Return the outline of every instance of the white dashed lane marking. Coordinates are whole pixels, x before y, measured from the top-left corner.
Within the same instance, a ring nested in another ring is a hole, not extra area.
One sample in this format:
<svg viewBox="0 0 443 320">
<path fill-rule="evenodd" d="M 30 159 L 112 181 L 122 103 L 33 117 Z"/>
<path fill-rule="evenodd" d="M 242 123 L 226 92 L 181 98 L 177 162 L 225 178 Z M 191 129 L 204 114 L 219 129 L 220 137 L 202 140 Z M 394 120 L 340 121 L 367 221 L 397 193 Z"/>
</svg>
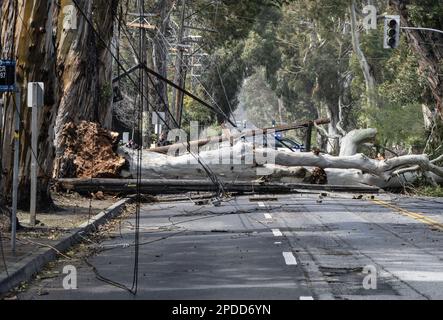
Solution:
<svg viewBox="0 0 443 320">
<path fill-rule="evenodd" d="M 297 265 L 297 262 L 295 257 L 292 252 L 283 252 L 283 254 L 285 261 L 287 265 Z"/>
<path fill-rule="evenodd" d="M 265 207 L 265 203 L 263 202 L 258 202 L 259 207 Z"/>
<path fill-rule="evenodd" d="M 306 301 L 310 300 L 314 300 L 315 299 L 311 296 L 301 296 L 299 300 Z"/>
</svg>

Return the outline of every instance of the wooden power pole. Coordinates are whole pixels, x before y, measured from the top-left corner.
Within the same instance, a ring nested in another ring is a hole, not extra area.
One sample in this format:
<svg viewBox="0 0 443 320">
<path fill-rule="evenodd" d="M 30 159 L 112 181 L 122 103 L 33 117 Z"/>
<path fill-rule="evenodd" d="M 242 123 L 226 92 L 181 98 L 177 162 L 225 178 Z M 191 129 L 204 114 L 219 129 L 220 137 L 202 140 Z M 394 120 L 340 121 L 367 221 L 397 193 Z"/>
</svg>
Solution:
<svg viewBox="0 0 443 320">
<path fill-rule="evenodd" d="M 182 88 L 185 88 L 186 83 L 187 67 L 187 62 L 183 60 L 188 58 L 184 56 L 185 47 L 183 42 L 184 38 L 185 23 L 186 7 L 186 0 L 182 0 L 182 11 L 181 16 L 180 27 L 178 35 L 177 43 L 176 70 L 174 81 L 177 84 Z M 181 126 L 183 109 L 184 93 L 181 91 L 174 89 L 173 92 L 173 114 L 178 124 Z"/>
<path fill-rule="evenodd" d="M 151 133 L 152 129 L 151 122 L 151 110 L 148 99 L 149 95 L 149 82 L 148 75 L 144 67 L 141 69 L 141 86 L 140 101 L 142 101 L 143 115 L 143 127 L 138 129 L 142 131 L 142 146 L 145 148 L 149 148 L 151 143 Z M 139 63 L 144 66 L 147 66 L 147 56 L 146 35 L 146 31 L 150 26 L 145 20 L 145 15 L 144 0 L 138 0 L 138 12 L 139 10 L 138 24 L 134 22 L 128 24 L 128 26 L 137 27 L 140 33 L 140 59 Z"/>
</svg>

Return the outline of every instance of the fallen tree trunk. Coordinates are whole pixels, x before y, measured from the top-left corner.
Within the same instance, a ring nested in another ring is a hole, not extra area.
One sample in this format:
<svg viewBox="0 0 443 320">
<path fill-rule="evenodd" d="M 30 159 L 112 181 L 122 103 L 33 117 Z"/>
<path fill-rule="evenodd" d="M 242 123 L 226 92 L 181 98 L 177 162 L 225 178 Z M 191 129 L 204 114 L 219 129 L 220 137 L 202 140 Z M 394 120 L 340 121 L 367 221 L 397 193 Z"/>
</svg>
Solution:
<svg viewBox="0 0 443 320">
<path fill-rule="evenodd" d="M 339 178 L 357 183 L 362 182 L 384 188 L 391 179 L 397 177 L 395 171 L 416 166 L 421 170 L 431 172 L 436 176 L 443 178 L 443 169 L 432 163 L 426 155 L 410 155 L 384 160 L 374 160 L 362 154 L 340 157 L 311 153 L 297 153 L 287 152 L 266 148 L 254 148 L 253 144 L 239 142 L 233 147 L 223 147 L 218 150 L 206 151 L 199 154 L 200 158 L 222 181 L 255 180 L 263 176 L 269 181 L 303 182 L 311 174 L 313 169 L 318 168 L 327 169 L 328 180 L 341 184 Z M 130 163 L 131 171 L 134 177 L 140 165 L 143 178 L 200 179 L 207 179 L 207 174 L 195 159 L 195 155 L 187 154 L 177 157 L 173 157 L 143 150 L 143 162 L 138 163 L 135 151 L 126 149 L 125 156 Z"/>
<path fill-rule="evenodd" d="M 139 181 L 136 179 L 59 179 L 58 186 L 65 190 L 69 190 L 81 193 L 95 193 L 100 191 L 105 192 L 112 193 L 135 194 L 139 188 L 142 193 L 146 193 L 154 195 L 163 194 L 176 194 L 190 192 L 217 192 L 217 187 L 211 181 L 205 180 L 181 180 L 159 179 L 143 179 Z M 364 186 L 324 185 L 301 184 L 285 183 L 265 183 L 257 181 L 238 181 L 223 184 L 226 192 L 245 193 L 290 193 L 300 189 L 335 192 L 375 193 L 379 193 L 379 188 Z"/>
<path fill-rule="evenodd" d="M 59 178 L 127 178 L 137 177 L 140 169 L 142 179 L 208 180 L 208 175 L 216 175 L 219 181 L 226 183 L 233 183 L 237 181 L 253 181 L 261 179 L 269 183 L 275 182 L 350 185 L 358 185 L 362 183 L 382 188 L 396 184 L 400 187 L 404 182 L 404 177 L 415 179 L 411 172 L 423 171 L 434 180 L 439 182 L 443 180 L 443 168 L 437 166 L 437 161 L 430 161 L 426 155 L 410 155 L 384 160 L 372 159 L 362 154 L 339 156 L 323 155 L 318 152 L 306 153 L 277 150 L 246 142 L 239 142 L 232 147 L 230 142 L 215 145 L 218 149 L 199 152 L 187 152 L 186 144 L 180 144 L 186 153 L 177 157 L 141 149 L 142 155 L 141 161 L 138 156 L 139 151 L 123 147 L 117 149 L 118 155 L 114 152 L 116 136 L 93 123 L 82 122 L 78 125 L 67 125 L 64 130 L 65 148 L 64 157 L 67 157 L 72 166 L 62 167 Z M 376 131 L 371 129 L 353 131 L 345 137 L 348 141 L 346 154 L 352 154 L 361 143 L 373 138 Z"/>
</svg>

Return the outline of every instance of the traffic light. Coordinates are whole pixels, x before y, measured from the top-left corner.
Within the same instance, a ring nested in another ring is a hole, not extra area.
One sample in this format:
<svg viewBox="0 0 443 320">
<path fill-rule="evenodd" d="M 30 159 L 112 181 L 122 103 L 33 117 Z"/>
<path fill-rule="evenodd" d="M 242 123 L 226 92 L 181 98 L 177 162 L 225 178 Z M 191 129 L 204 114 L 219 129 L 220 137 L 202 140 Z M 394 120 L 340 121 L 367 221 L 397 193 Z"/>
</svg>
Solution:
<svg viewBox="0 0 443 320">
<path fill-rule="evenodd" d="M 384 37 L 384 48 L 387 49 L 393 49 L 398 47 L 399 46 L 400 36 L 400 16 L 385 16 Z"/>
</svg>

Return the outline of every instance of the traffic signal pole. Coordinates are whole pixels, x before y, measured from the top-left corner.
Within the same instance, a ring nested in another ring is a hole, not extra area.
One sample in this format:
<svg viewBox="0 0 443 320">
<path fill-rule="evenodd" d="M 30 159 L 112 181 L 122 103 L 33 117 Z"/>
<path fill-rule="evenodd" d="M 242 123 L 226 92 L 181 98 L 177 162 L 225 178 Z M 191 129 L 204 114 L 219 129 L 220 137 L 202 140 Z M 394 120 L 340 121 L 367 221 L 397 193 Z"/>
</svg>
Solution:
<svg viewBox="0 0 443 320">
<path fill-rule="evenodd" d="M 398 15 L 387 15 L 381 17 L 385 20 L 384 35 L 384 49 L 394 49 L 398 47 L 400 39 L 400 30 L 414 30 L 432 32 L 443 34 L 443 30 L 436 29 L 432 28 L 418 27 L 403 27 L 399 24 L 401 24 L 401 17 Z"/>
<path fill-rule="evenodd" d="M 435 32 L 443 34 L 443 30 L 441 30 L 430 28 L 414 27 L 400 27 L 400 29 L 411 30 L 415 30 L 426 31 Z"/>
</svg>

